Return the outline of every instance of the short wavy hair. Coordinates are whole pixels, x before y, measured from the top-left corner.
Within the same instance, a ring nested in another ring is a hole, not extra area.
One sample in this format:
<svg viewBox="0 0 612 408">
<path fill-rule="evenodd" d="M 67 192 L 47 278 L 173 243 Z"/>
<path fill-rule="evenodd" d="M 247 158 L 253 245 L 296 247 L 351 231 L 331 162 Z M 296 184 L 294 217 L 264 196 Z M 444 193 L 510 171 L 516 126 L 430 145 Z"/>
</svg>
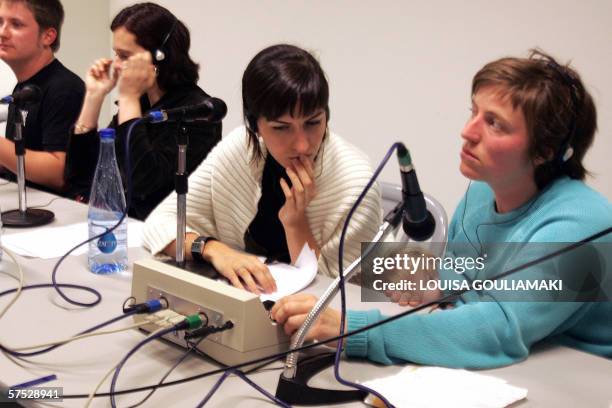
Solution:
<svg viewBox="0 0 612 408">
<path fill-rule="evenodd" d="M 592 144 L 597 127 L 597 113 L 593 99 L 585 87 L 578 73 L 568 65 L 561 65 L 554 58 L 540 50 L 533 49 L 527 58 L 503 58 L 486 64 L 474 77 L 472 83 L 472 94 L 475 95 L 480 89 L 490 86 L 500 86 L 502 95 L 508 97 L 515 109 L 520 108 L 525 118 L 529 137 L 529 154 L 532 159 L 542 158 L 547 161 L 535 167 L 534 179 L 540 190 L 557 178 L 564 176 L 582 180 L 588 173 L 582 162 L 586 152 Z M 567 147 L 573 148 L 573 155 L 566 161 L 562 160 Z"/>
<path fill-rule="evenodd" d="M 60 46 L 61 29 L 64 21 L 64 10 L 60 0 L 1 0 L 0 3 L 6 1 L 12 3 L 24 3 L 31 11 L 39 27 L 44 30 L 51 28 L 55 29 L 57 34 L 55 40 L 50 46 L 53 52 L 58 51 Z"/>
</svg>

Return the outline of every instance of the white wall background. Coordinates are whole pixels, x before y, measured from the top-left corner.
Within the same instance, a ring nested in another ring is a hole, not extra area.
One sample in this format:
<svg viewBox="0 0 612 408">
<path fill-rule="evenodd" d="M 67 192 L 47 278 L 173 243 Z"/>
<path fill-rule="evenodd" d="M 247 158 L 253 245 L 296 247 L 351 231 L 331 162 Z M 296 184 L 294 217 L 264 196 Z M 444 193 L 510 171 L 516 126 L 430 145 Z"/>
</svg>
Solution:
<svg viewBox="0 0 612 408">
<path fill-rule="evenodd" d="M 65 11 L 65 20 L 63 25 L 60 50 L 56 55 L 61 62 L 75 73 L 84 79 L 86 71 L 96 59 L 105 56 L 110 56 L 111 42 L 111 34 L 109 29 L 110 21 L 110 8 L 108 0 L 61 0 Z M 101 124 L 106 125 L 110 120 L 110 103 L 104 106 L 101 115 Z"/>
<path fill-rule="evenodd" d="M 529 48 L 539 46 L 564 62 L 570 60 L 582 75 L 596 101 L 599 113 L 599 133 L 585 163 L 598 176 L 588 182 L 612 199 L 612 161 L 608 159 L 612 150 L 612 44 L 612 2 L 604 0 L 588 0 L 581 2 L 562 0 L 527 1 L 477 0 L 457 2 L 451 0 L 417 1 L 386 1 L 260 0 L 256 1 L 164 0 L 158 2 L 171 10 L 191 28 L 193 57 L 202 64 L 200 85 L 210 94 L 221 97 L 228 103 L 229 113 L 224 124 L 225 134 L 241 122 L 240 86 L 241 75 L 249 60 L 263 47 L 280 42 L 290 42 L 315 52 L 328 76 L 331 89 L 331 127 L 368 153 L 373 163 L 379 161 L 393 141 L 402 140 L 410 149 L 424 190 L 436 196 L 451 214 L 468 183 L 458 171 L 461 128 L 468 116 L 470 79 L 485 62 L 504 56 L 525 56 Z M 134 1 L 110 0 L 110 17 Z M 396 166 L 393 162 L 383 174 L 383 180 L 398 182 Z M 84 2 L 63 0 L 67 7 L 89 8 L 90 1 Z M 81 48 L 69 51 L 80 56 L 86 49 Z M 101 17 L 90 13 L 94 25 Z M 86 31 L 93 31 L 87 22 Z"/>
</svg>

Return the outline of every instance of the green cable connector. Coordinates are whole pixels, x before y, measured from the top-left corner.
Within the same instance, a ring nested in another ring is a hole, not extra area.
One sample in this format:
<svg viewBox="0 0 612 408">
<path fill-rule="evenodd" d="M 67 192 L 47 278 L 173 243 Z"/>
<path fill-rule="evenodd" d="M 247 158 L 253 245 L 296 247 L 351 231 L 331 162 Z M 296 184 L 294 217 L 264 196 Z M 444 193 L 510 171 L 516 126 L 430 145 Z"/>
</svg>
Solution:
<svg viewBox="0 0 612 408">
<path fill-rule="evenodd" d="M 200 314 L 192 314 L 194 315 L 190 315 L 185 318 L 185 322 L 187 322 L 188 326 L 187 330 L 191 330 L 199 328 L 203 323 Z"/>
</svg>

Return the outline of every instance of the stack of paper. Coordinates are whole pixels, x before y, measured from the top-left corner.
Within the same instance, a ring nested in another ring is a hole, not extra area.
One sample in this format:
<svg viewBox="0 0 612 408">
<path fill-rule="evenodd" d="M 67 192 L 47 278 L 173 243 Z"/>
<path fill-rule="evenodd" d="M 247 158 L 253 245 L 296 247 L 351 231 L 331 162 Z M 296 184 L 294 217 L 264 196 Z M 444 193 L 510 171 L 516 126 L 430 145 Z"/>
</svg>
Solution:
<svg viewBox="0 0 612 408">
<path fill-rule="evenodd" d="M 435 367 L 429 367 L 407 366 L 398 373 L 394 375 L 365 382 L 363 384 L 377 391 L 397 407 L 426 408 L 448 407 L 457 408 L 502 408 L 527 397 L 527 390 L 510 385 L 505 380 L 464 370 Z M 383 406 L 378 399 L 370 395 L 366 401 L 370 405 Z"/>
<path fill-rule="evenodd" d="M 307 244 L 305 244 L 294 266 L 282 263 L 271 264 L 267 266 L 276 283 L 277 291 L 271 294 L 263 294 L 259 296 L 262 301 L 269 300 L 276 301 L 283 297 L 297 292 L 305 288 L 314 280 L 318 268 L 318 264 L 315 252 L 311 250 Z"/>
<path fill-rule="evenodd" d="M 22 256 L 46 259 L 58 258 L 63 255 L 78 244 L 88 239 L 88 226 L 86 222 L 57 227 L 48 226 L 18 233 L 10 234 L 5 234 L 2 238 L 2 242 L 5 247 Z M 128 247 L 138 247 L 142 245 L 142 229 L 143 223 L 135 220 L 129 220 L 128 225 Z M 71 255 L 79 255 L 87 252 L 89 244 L 85 244 L 73 251 Z"/>
</svg>

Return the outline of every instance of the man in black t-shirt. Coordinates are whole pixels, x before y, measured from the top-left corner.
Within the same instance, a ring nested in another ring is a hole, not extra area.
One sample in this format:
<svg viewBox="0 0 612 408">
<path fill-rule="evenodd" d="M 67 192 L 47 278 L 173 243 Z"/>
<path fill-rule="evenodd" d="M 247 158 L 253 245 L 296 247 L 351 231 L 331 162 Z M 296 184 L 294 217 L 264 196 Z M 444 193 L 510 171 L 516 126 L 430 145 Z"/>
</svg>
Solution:
<svg viewBox="0 0 612 408">
<path fill-rule="evenodd" d="M 25 158 L 26 168 L 26 179 L 35 186 L 60 191 L 65 188 L 64 173 L 66 153 L 69 131 L 78 116 L 84 95 L 84 85 L 81 79 L 62 65 L 54 56 L 55 51 L 59 48 L 61 27 L 64 15 L 63 8 L 59 0 L 0 0 L 0 58 L 10 66 L 17 78 L 16 91 L 28 84 L 34 84 L 42 90 L 42 97 L 40 103 L 29 107 L 23 132 L 26 150 Z M 6 139 L 0 137 L 0 166 L 12 173 L 16 172 L 17 162 L 13 140 L 15 133 L 14 124 L 16 116 L 19 112 L 11 105 L 9 112 L 6 130 Z"/>
</svg>

